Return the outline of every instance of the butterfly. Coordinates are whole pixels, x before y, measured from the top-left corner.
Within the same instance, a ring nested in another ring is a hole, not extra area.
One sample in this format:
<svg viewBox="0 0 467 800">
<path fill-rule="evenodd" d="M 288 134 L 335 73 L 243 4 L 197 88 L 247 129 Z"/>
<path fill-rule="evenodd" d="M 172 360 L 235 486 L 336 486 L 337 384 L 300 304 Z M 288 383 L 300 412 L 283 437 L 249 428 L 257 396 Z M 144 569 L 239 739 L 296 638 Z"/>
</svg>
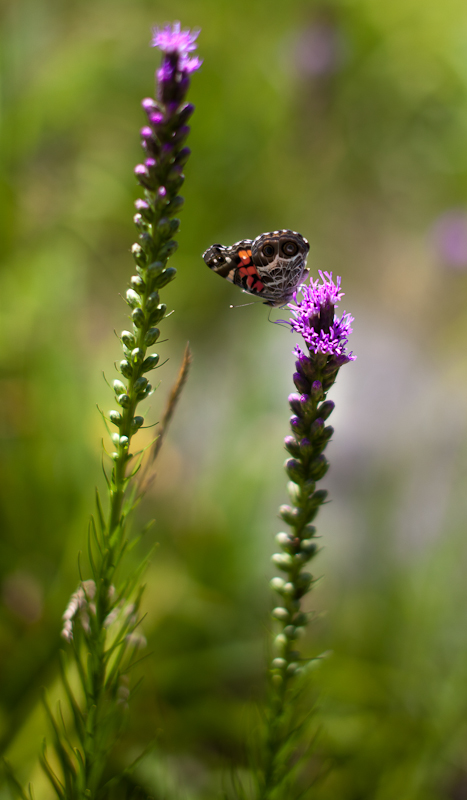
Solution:
<svg viewBox="0 0 467 800">
<path fill-rule="evenodd" d="M 214 244 L 205 251 L 203 258 L 209 268 L 246 292 L 263 299 L 264 303 L 273 307 L 280 307 L 288 302 L 309 271 L 306 267 L 306 260 L 309 249 L 309 242 L 300 234 L 289 229 L 260 234 L 254 240 L 244 239 L 230 246 Z"/>
</svg>

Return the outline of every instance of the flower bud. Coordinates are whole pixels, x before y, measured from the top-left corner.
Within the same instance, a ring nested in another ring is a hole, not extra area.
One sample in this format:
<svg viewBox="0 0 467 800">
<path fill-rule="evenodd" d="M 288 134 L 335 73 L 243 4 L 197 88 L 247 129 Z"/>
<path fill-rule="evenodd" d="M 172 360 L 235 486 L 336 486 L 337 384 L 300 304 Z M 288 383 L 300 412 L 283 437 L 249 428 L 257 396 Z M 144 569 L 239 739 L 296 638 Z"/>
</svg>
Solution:
<svg viewBox="0 0 467 800">
<path fill-rule="evenodd" d="M 152 354 L 145 359 L 143 363 L 141 368 L 143 372 L 147 372 L 155 368 L 158 363 L 160 358 L 158 354 Z"/>
<path fill-rule="evenodd" d="M 328 493 L 326 490 L 317 490 L 310 496 L 307 502 L 306 507 L 307 515 L 311 523 L 310 514 L 312 510 L 317 511 L 318 507 L 326 500 Z"/>
<path fill-rule="evenodd" d="M 308 590 L 313 580 L 312 574 L 304 572 L 297 576 L 296 583 L 297 588 L 306 591 Z"/>
<path fill-rule="evenodd" d="M 124 449 L 128 448 L 129 444 L 129 439 L 126 435 L 122 435 L 119 439 L 119 443 L 122 448 L 123 449 Z"/>
<path fill-rule="evenodd" d="M 335 406 L 335 404 L 333 401 L 327 400 L 320 405 L 318 409 L 319 416 L 324 420 L 328 418 L 332 412 Z"/>
<path fill-rule="evenodd" d="M 317 552 L 318 546 L 316 542 L 311 539 L 303 539 L 300 544 L 300 550 L 311 557 Z"/>
<path fill-rule="evenodd" d="M 304 437 L 300 440 L 299 445 L 299 451 L 301 456 L 305 455 L 309 455 L 309 454 L 313 449 L 313 448 L 310 441 L 307 437 Z"/>
<path fill-rule="evenodd" d="M 135 166 L 134 170 L 134 174 L 139 178 L 145 178 L 149 177 L 149 174 L 147 169 L 145 165 L 143 164 L 139 164 Z"/>
<path fill-rule="evenodd" d="M 311 438 L 318 437 L 324 430 L 324 421 L 320 418 L 315 419 L 310 427 L 309 434 Z"/>
<path fill-rule="evenodd" d="M 170 220 L 170 235 L 173 236 L 178 230 L 180 226 L 180 219 L 176 218 L 174 218 Z"/>
<path fill-rule="evenodd" d="M 132 289 L 128 289 L 126 293 L 126 299 L 128 304 L 132 308 L 134 308 L 139 307 L 141 300 L 140 296 L 133 290 Z"/>
<path fill-rule="evenodd" d="M 164 261 L 168 259 L 178 248 L 178 244 L 175 240 L 171 239 L 160 249 L 159 254 L 159 258 Z M 170 203 L 167 209 L 167 213 L 170 213 Z"/>
<path fill-rule="evenodd" d="M 140 244 L 134 243 L 131 248 L 131 252 L 137 264 L 141 266 L 144 266 L 146 262 L 146 257 L 144 252 Z"/>
<path fill-rule="evenodd" d="M 176 275 L 177 271 L 174 267 L 168 267 L 162 271 L 161 275 L 155 278 L 154 284 L 157 288 L 161 288 L 166 285 L 174 279 Z"/>
<path fill-rule="evenodd" d="M 147 250 L 150 253 L 153 247 L 154 243 L 151 235 L 147 232 L 142 232 L 139 236 L 138 238 L 143 248 Z"/>
<path fill-rule="evenodd" d="M 293 526 L 298 522 L 299 511 L 287 505 L 281 505 L 279 509 L 279 516 L 289 525 Z"/>
<path fill-rule="evenodd" d="M 141 376 L 135 381 L 134 386 L 134 390 L 137 395 L 144 393 L 146 389 L 148 384 L 148 379 L 143 376 Z"/>
<path fill-rule="evenodd" d="M 275 566 L 284 571 L 289 571 L 293 563 L 293 559 L 291 555 L 287 553 L 280 553 L 272 555 L 271 559 Z"/>
<path fill-rule="evenodd" d="M 284 440 L 285 447 L 292 456 L 297 457 L 300 455 L 300 448 L 296 440 L 293 436 L 287 436 Z"/>
<path fill-rule="evenodd" d="M 152 313 L 151 311 L 150 320 L 151 324 L 156 324 L 163 319 L 166 313 L 167 308 L 166 304 L 162 303 L 163 304 L 158 305 L 156 309 Z"/>
<path fill-rule="evenodd" d="M 116 379 L 113 382 L 113 388 L 116 394 L 121 394 L 126 392 L 126 387 L 120 380 Z"/>
<path fill-rule="evenodd" d="M 311 396 L 314 401 L 318 402 L 324 399 L 324 394 L 322 385 L 319 380 L 315 380 L 312 385 L 311 390 Z"/>
<path fill-rule="evenodd" d="M 293 374 L 293 380 L 295 385 L 297 389 L 300 393 L 308 393 L 310 389 L 310 385 L 308 381 L 298 372 Z"/>
<path fill-rule="evenodd" d="M 301 417 L 296 415 L 292 415 L 289 420 L 290 425 L 293 431 L 297 435 L 301 435 L 304 430 L 304 422 Z"/>
<path fill-rule="evenodd" d="M 286 582 L 283 588 L 283 594 L 290 596 L 293 596 L 295 592 L 295 587 L 293 583 L 291 582 Z"/>
<path fill-rule="evenodd" d="M 279 577 L 275 577 L 271 579 L 270 584 L 271 589 L 280 593 L 281 593 L 285 585 L 285 580 Z"/>
<path fill-rule="evenodd" d="M 164 262 L 160 261 L 161 260 L 156 260 L 147 266 L 148 275 L 151 279 L 156 276 L 160 275 L 163 270 L 164 270 L 165 266 Z"/>
<path fill-rule="evenodd" d="M 129 348 L 131 348 L 135 346 L 136 341 L 135 337 L 131 332 L 124 330 L 121 334 L 121 339 L 124 344 Z"/>
<path fill-rule="evenodd" d="M 277 651 L 281 653 L 286 649 L 288 643 L 287 640 L 286 636 L 283 634 L 279 634 L 279 635 L 275 637 L 274 644 L 276 648 Z"/>
<path fill-rule="evenodd" d="M 135 416 L 132 421 L 131 424 L 131 429 L 132 433 L 134 433 L 143 425 L 144 421 L 144 417 L 140 416 Z"/>
<path fill-rule="evenodd" d="M 287 666 L 287 662 L 285 659 L 281 658 L 274 658 L 272 662 L 271 663 L 272 668 L 275 669 L 283 669 Z"/>
<path fill-rule="evenodd" d="M 118 446 L 120 440 L 120 436 L 118 433 L 114 433 L 112 434 L 111 435 L 111 439 L 112 443 L 116 446 Z"/>
<path fill-rule="evenodd" d="M 298 415 L 301 415 L 302 411 L 302 407 L 300 397 L 300 395 L 293 393 L 288 396 L 288 402 L 293 412 Z"/>
<path fill-rule="evenodd" d="M 137 365 L 142 363 L 143 362 L 144 352 L 142 349 L 137 347 L 132 350 L 131 355 L 131 359 L 133 363 Z"/>
<path fill-rule="evenodd" d="M 326 473 L 330 465 L 324 455 L 320 455 L 309 464 L 307 472 L 309 477 L 316 481 L 320 480 Z"/>
<path fill-rule="evenodd" d="M 126 378 L 130 378 L 131 377 L 133 373 L 133 369 L 130 363 L 125 359 L 125 360 L 120 361 L 119 367 L 120 371 Z"/>
<path fill-rule="evenodd" d="M 164 116 L 162 112 L 158 109 L 159 110 L 153 111 L 149 114 L 149 119 L 152 125 L 156 128 L 161 125 L 164 121 Z"/>
<path fill-rule="evenodd" d="M 287 532 L 281 532 L 277 534 L 275 538 L 277 543 L 284 549 L 288 549 L 293 547 L 293 539 Z"/>
<path fill-rule="evenodd" d="M 306 524 L 302 530 L 302 536 L 306 539 L 310 539 L 316 535 L 316 527 L 310 524 Z"/>
<path fill-rule="evenodd" d="M 136 328 L 140 328 L 144 326 L 145 320 L 145 315 L 141 308 L 138 307 L 133 310 L 131 317 Z"/>
<path fill-rule="evenodd" d="M 120 425 L 122 421 L 122 417 L 120 413 L 119 412 L 115 410 L 111 410 L 109 413 L 109 418 L 111 422 L 115 425 Z"/>
<path fill-rule="evenodd" d="M 143 400 L 149 396 L 152 393 L 153 389 L 152 385 L 148 382 L 146 389 L 142 392 L 138 394 L 138 399 L 139 401 Z"/>
<path fill-rule="evenodd" d="M 172 216 L 179 211 L 184 204 L 184 198 L 178 195 L 167 205 L 166 209 L 166 213 L 168 216 Z"/>
<path fill-rule="evenodd" d="M 331 426 L 326 426 L 323 431 L 321 439 L 327 443 L 330 440 L 334 433 L 334 428 Z"/>
<path fill-rule="evenodd" d="M 159 303 L 159 295 L 157 291 L 155 291 L 150 294 L 147 300 L 146 305 L 146 310 L 150 313 L 154 311 L 158 305 Z"/>
<path fill-rule="evenodd" d="M 140 294 L 145 291 L 145 284 L 141 276 L 132 276 L 131 280 L 130 281 L 132 288 Z"/>
<path fill-rule="evenodd" d="M 187 103 L 182 106 L 178 113 L 178 125 L 184 125 L 192 115 L 196 107 L 191 103 Z"/>
<path fill-rule="evenodd" d="M 170 221 L 168 217 L 164 216 L 159 221 L 156 227 L 156 230 L 159 235 L 164 238 L 168 237 L 170 234 Z"/>
<path fill-rule="evenodd" d="M 294 505 L 298 505 L 301 495 L 301 491 L 300 486 L 295 483 L 291 481 L 287 483 L 287 488 L 291 501 Z"/>
<path fill-rule="evenodd" d="M 149 211 L 150 207 L 147 201 L 138 198 L 135 202 L 134 204 L 137 210 L 143 213 Z M 149 131 L 149 136 L 153 135 L 150 128 L 145 128 L 147 129 L 142 129 Z"/>
<path fill-rule="evenodd" d="M 285 627 L 283 632 L 286 637 L 290 640 L 297 638 L 296 635 L 296 630 L 295 626 L 291 625 L 289 625 Z"/>
<path fill-rule="evenodd" d="M 174 165 L 170 171 L 167 177 L 167 182 L 170 188 L 171 192 L 178 192 L 183 183 L 185 179 L 183 172 L 183 168 L 179 165 Z"/>
<path fill-rule="evenodd" d="M 130 398 L 126 393 L 122 394 L 117 397 L 117 401 L 122 407 L 127 408 L 129 407 L 131 403 Z"/>
<path fill-rule="evenodd" d="M 281 607 L 277 607 L 272 611 L 271 616 L 275 619 L 279 620 L 280 621 L 285 621 L 289 619 L 289 613 L 286 608 Z"/>
<path fill-rule="evenodd" d="M 155 202 L 156 208 L 157 210 L 161 210 L 162 208 L 166 207 L 167 203 L 167 191 L 164 186 L 160 186 L 157 191 Z"/>
<path fill-rule="evenodd" d="M 159 109 L 158 103 L 152 98 L 144 98 L 141 103 L 142 106 L 145 112 L 149 114 L 149 113 L 153 113 Z"/>
<path fill-rule="evenodd" d="M 183 147 L 178 154 L 175 159 L 175 163 L 182 166 L 186 163 L 188 159 L 191 154 L 191 150 L 187 147 Z"/>
<path fill-rule="evenodd" d="M 303 477 L 303 468 L 301 464 L 297 459 L 290 458 L 285 461 L 284 467 L 290 479 L 296 483 L 298 483 Z"/>
<path fill-rule="evenodd" d="M 152 346 L 156 342 L 160 335 L 160 330 L 156 327 L 154 327 L 149 329 L 145 336 L 144 344 L 148 347 Z"/>
</svg>

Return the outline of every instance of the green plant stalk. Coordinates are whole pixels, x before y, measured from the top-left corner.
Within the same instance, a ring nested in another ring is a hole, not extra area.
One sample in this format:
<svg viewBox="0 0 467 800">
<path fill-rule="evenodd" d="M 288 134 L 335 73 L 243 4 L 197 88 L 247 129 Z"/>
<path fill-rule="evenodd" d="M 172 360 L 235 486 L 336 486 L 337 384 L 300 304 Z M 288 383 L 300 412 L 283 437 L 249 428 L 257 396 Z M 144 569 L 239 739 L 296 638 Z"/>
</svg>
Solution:
<svg viewBox="0 0 467 800">
<path fill-rule="evenodd" d="M 288 487 L 292 505 L 280 506 L 279 515 L 289 526 L 290 532 L 280 532 L 275 539 L 283 551 L 272 556 L 274 564 L 285 574 L 285 578 L 273 578 L 271 585 L 281 598 L 281 603 L 271 614 L 281 630 L 275 637 L 274 644 L 277 654 L 272 660 L 270 674 L 270 695 L 268 712 L 263 773 L 259 793 L 259 800 L 276 800 L 287 796 L 285 785 L 290 768 L 289 760 L 297 733 L 297 698 L 293 695 L 297 680 L 309 664 L 310 659 L 302 659 L 296 647 L 296 640 L 303 636 L 310 616 L 302 610 L 303 599 L 314 583 L 313 575 L 303 569 L 318 553 L 316 528 L 311 524 L 327 496 L 327 492 L 316 488 L 316 484 L 327 472 L 329 465 L 323 453 L 333 433 L 332 427 L 324 424 L 335 406 L 325 398 L 337 376 L 338 366 L 328 362 L 328 357 L 321 353 L 312 355 L 309 364 L 301 364 L 301 369 L 307 373 L 303 378 L 308 380 L 308 393 L 304 402 L 293 396 L 289 400 L 295 415 L 291 420 L 292 435 L 286 438 L 286 448 L 293 457 L 287 460 L 285 466 L 290 482 Z"/>
<path fill-rule="evenodd" d="M 135 632 L 140 622 L 138 615 L 142 587 L 130 604 L 147 559 L 125 581 L 117 574 L 128 544 L 126 530 L 128 516 L 144 489 L 140 482 L 133 481 L 141 466 L 142 454 L 131 455 L 132 439 L 144 422 L 144 417 L 136 414 L 139 404 L 153 392 L 146 375 L 158 366 L 159 356 L 148 352 L 160 336 L 158 325 L 166 314 L 166 305 L 160 302 L 159 291 L 175 277 L 177 271 L 166 264 L 178 246 L 172 237 L 180 226 L 174 216 L 184 203 L 178 192 L 184 181 L 182 169 L 191 152 L 183 146 L 190 130 L 186 123 L 195 108 L 183 102 L 190 83 L 189 76 L 201 63 L 197 57 L 190 57 L 197 34 L 181 30 L 177 22 L 172 28 L 156 29 L 153 43 L 163 51 L 163 62 L 158 74 L 157 100 L 147 97 L 142 104 L 149 122 L 140 132 L 147 159 L 134 170 L 146 198 L 137 200 L 134 221 L 139 231 L 139 241 L 130 248 L 136 263 L 136 274 L 131 279 L 125 300 L 131 309 L 132 330 L 124 330 L 120 336 L 124 357 L 118 367 L 121 377 L 112 382 L 119 409 L 110 411 L 108 419 L 118 430 L 111 436 L 116 450 L 111 454 L 112 468 L 109 476 L 105 473 L 109 494 L 109 510 L 106 518 L 97 494 L 97 520 L 91 519 L 88 548 L 92 580 L 82 581 L 65 611 L 63 635 L 71 643 L 84 698 L 76 699 L 68 681 L 66 663 L 62 670 L 64 688 L 73 716 L 77 747 L 70 739 L 59 710 L 58 719 L 45 704 L 52 727 L 55 751 L 63 774 L 58 777 L 48 760 L 44 745 L 41 764 L 60 800 L 104 799 L 110 786 L 114 786 L 132 766 L 103 784 L 103 774 L 124 723 L 129 700 L 128 673 L 136 661 L 136 652 L 144 638 Z M 186 351 L 183 368 L 164 418 L 167 425 L 185 380 L 190 358 Z"/>
</svg>

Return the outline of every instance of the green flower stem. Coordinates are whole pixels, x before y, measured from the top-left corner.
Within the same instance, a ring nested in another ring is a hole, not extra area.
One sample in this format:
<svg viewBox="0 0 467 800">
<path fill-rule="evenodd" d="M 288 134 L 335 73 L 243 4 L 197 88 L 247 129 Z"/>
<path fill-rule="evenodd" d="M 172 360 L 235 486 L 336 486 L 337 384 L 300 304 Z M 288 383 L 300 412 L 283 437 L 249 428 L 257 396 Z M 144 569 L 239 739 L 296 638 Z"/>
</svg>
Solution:
<svg viewBox="0 0 467 800">
<path fill-rule="evenodd" d="M 54 746 L 63 774 L 57 777 L 43 749 L 42 764 L 60 800 L 94 800 L 107 794 L 102 777 L 109 764 L 109 757 L 122 729 L 130 695 L 128 672 L 135 662 L 135 653 L 145 640 L 136 630 L 140 621 L 137 615 L 143 589 L 135 591 L 146 560 L 126 579 L 119 578 L 117 573 L 127 546 L 127 518 L 144 487 L 133 479 L 139 471 L 141 458 L 134 460 L 131 450 L 132 439 L 144 422 L 144 417 L 137 414 L 138 407 L 153 391 L 146 375 L 158 366 L 159 355 L 149 352 L 160 336 L 158 325 L 166 315 L 166 305 L 160 302 L 159 291 L 175 277 L 177 271 L 166 264 L 178 246 L 172 237 L 180 226 L 174 216 L 184 203 L 178 192 L 184 181 L 182 169 L 191 152 L 183 146 L 190 130 L 186 123 L 195 108 L 183 102 L 189 86 L 189 74 L 200 66 L 199 58 L 189 58 L 196 36 L 175 23 L 172 29 L 156 30 L 155 43 L 163 52 L 163 64 L 158 73 L 158 101 L 147 97 L 142 104 L 149 122 L 141 131 L 142 143 L 147 158 L 134 169 L 145 198 L 137 200 L 134 220 L 140 239 L 131 247 L 137 270 L 126 293 L 126 301 L 131 310 L 131 327 L 119 335 L 124 353 L 119 365 L 120 377 L 113 382 L 118 410 L 109 411 L 109 422 L 117 428 L 111 437 L 116 450 L 111 454 L 112 468 L 107 480 L 109 495 L 109 511 L 106 519 L 97 495 L 97 521 L 91 520 L 88 549 L 92 580 L 82 581 L 65 611 L 62 635 L 73 644 L 73 652 L 84 695 L 82 703 L 76 699 L 69 685 L 66 667 L 62 671 L 65 689 L 73 715 L 79 746 L 73 748 L 66 732 L 45 703 L 54 734 Z M 167 413 L 167 425 L 186 376 L 190 357 L 186 353 L 184 370 Z M 113 784 L 122 776 L 112 777 Z"/>
<path fill-rule="evenodd" d="M 316 488 L 316 484 L 327 472 L 329 465 L 323 453 L 333 433 L 333 428 L 324 424 L 335 405 L 326 399 L 326 394 L 333 384 L 339 368 L 323 354 L 317 354 L 298 366 L 303 374 L 296 377 L 299 388 L 309 389 L 302 396 L 290 395 L 289 400 L 294 415 L 291 419 L 292 436 L 286 438 L 285 445 L 292 458 L 287 459 L 285 466 L 290 482 L 288 487 L 292 505 L 280 506 L 279 515 L 291 530 L 277 534 L 276 540 L 283 552 L 273 555 L 273 562 L 286 576 L 273 578 L 271 585 L 281 598 L 281 604 L 273 610 L 272 615 L 281 630 L 275 637 L 274 646 L 277 653 L 271 664 L 270 698 L 265 747 L 265 756 L 262 782 L 258 800 L 271 800 L 282 797 L 281 788 L 289 770 L 287 751 L 296 713 L 292 686 L 310 660 L 302 659 L 295 643 L 302 636 L 310 616 L 302 611 L 302 600 L 312 587 L 315 578 L 303 568 L 317 555 L 316 528 L 311 524 L 327 496 L 327 492 Z"/>
</svg>

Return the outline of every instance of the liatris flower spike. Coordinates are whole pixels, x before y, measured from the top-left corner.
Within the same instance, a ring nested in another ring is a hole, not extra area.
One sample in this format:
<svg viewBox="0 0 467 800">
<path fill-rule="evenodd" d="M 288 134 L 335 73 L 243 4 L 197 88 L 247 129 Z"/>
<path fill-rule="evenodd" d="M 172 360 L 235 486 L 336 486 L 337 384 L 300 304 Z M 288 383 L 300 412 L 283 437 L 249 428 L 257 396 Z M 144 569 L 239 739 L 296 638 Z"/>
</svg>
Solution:
<svg viewBox="0 0 467 800">
<path fill-rule="evenodd" d="M 296 723 L 296 703 L 290 690 L 294 677 L 299 675 L 308 662 L 302 660 L 296 648 L 296 640 L 301 637 L 309 617 L 302 609 L 302 600 L 313 584 L 313 576 L 302 568 L 317 554 L 316 530 L 312 523 L 320 507 L 326 500 L 327 492 L 316 488 L 316 484 L 327 472 L 329 465 L 323 453 L 333 433 L 333 428 L 325 424 L 335 405 L 325 397 L 335 381 L 340 367 L 356 358 L 347 348 L 353 318 L 347 313 L 340 318 L 335 315 L 335 307 L 343 296 L 340 286 L 340 277 L 335 284 L 330 273 L 320 273 L 320 279 L 300 287 L 288 307 L 292 313 L 287 325 L 302 336 L 307 352 L 297 345 L 294 352 L 297 357 L 293 379 L 298 393 L 289 395 L 291 435 L 285 438 L 285 446 L 290 455 L 284 466 L 290 480 L 289 491 L 292 503 L 280 507 L 280 516 L 291 530 L 277 534 L 276 540 L 282 552 L 273 555 L 273 563 L 285 576 L 272 578 L 272 586 L 282 601 L 271 613 L 281 628 L 274 641 L 276 653 L 271 665 L 271 705 L 269 713 L 265 764 L 261 800 L 288 796 L 277 792 L 288 774 L 288 753 L 290 749 L 290 732 Z"/>
<path fill-rule="evenodd" d="M 113 435 L 112 474 L 108 477 L 109 509 L 107 518 L 98 499 L 97 523 L 92 520 L 88 545 L 89 561 L 92 579 L 82 580 L 65 611 L 62 636 L 70 643 L 81 685 L 76 698 L 68 679 L 69 667 L 65 659 L 62 675 L 74 722 L 75 732 L 70 739 L 61 722 L 46 706 L 54 733 L 54 745 L 61 775 L 56 774 L 44 750 L 41 763 L 60 799 L 107 796 L 103 776 L 112 774 L 111 754 L 122 727 L 131 694 L 128 673 L 137 658 L 137 650 L 146 643 L 138 629 L 140 622 L 138 610 L 142 591 L 137 586 L 145 561 L 126 580 L 118 575 L 126 549 L 126 520 L 134 504 L 135 482 L 131 494 L 128 487 L 139 467 L 130 466 L 132 439 L 144 422 L 144 418 L 136 413 L 138 405 L 153 391 L 146 375 L 158 365 L 159 355 L 147 353 L 160 336 L 158 325 L 166 313 L 166 305 L 160 302 L 159 291 L 175 277 L 176 270 L 167 266 L 167 260 L 178 246 L 172 237 L 180 225 L 174 216 L 184 203 L 178 192 L 184 180 L 183 167 L 191 152 L 184 144 L 190 130 L 186 123 L 195 108 L 184 101 L 192 74 L 202 63 L 194 53 L 197 34 L 180 28 L 180 23 L 155 30 L 152 44 L 163 52 L 162 64 L 157 73 L 157 99 L 146 98 L 142 104 L 149 121 L 140 133 L 147 159 L 134 170 L 145 198 L 137 200 L 134 220 L 140 236 L 132 248 L 137 274 L 131 278 L 126 301 L 131 310 L 131 330 L 124 330 L 120 336 L 124 357 L 119 366 L 121 377 L 112 384 L 119 409 L 109 412 L 109 420 L 118 430 Z M 111 777 L 112 786 L 119 781 L 119 774 Z"/>
</svg>

